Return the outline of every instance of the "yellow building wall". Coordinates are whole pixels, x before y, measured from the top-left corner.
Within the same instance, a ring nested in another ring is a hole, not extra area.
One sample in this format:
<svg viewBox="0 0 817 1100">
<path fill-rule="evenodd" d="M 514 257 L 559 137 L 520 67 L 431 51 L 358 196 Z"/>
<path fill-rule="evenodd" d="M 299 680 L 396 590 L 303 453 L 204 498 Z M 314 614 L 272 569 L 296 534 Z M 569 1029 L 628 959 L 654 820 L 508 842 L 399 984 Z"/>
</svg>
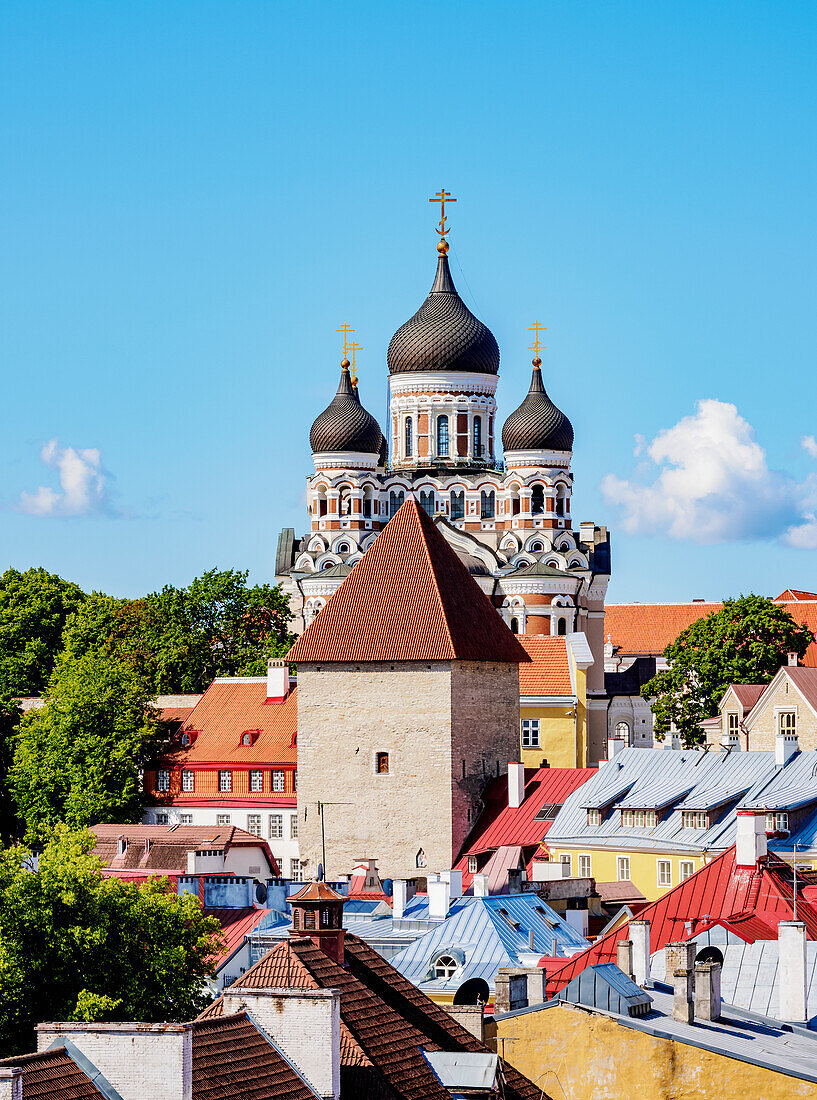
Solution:
<svg viewBox="0 0 817 1100">
<path fill-rule="evenodd" d="M 626 850 L 595 849 L 589 846 L 571 847 L 554 844 L 551 848 L 551 859 L 558 862 L 563 854 L 571 856 L 571 876 L 580 877 L 580 855 L 590 856 L 589 876 L 595 878 L 597 882 L 618 882 L 618 857 L 625 857 L 630 859 L 630 879 L 649 901 L 656 900 L 681 882 L 681 862 L 693 863 L 693 871 L 697 871 L 704 863 L 702 854 L 674 852 L 670 849 L 661 853 Z M 658 860 L 671 862 L 671 884 L 664 886 L 658 886 Z"/>
<path fill-rule="evenodd" d="M 587 726 L 586 671 L 573 666 L 573 672 L 578 702 L 575 709 L 571 706 L 545 706 L 538 704 L 527 703 L 524 695 L 520 700 L 520 719 L 538 719 L 540 723 L 540 745 L 536 748 L 522 748 L 520 725 L 520 759 L 526 768 L 539 768 L 543 759 L 547 759 L 551 768 L 583 768 L 587 766 L 588 737 Z"/>
<path fill-rule="evenodd" d="M 498 1021 L 486 1020 L 486 1043 L 554 1100 L 609 1100 L 613 1098 L 647 1100 L 709 1100 L 739 1096 L 768 1100 L 817 1099 L 817 1085 L 683 1043 L 646 1034 L 627 1027 L 611 1019 L 569 1005 L 525 1013 Z"/>
</svg>

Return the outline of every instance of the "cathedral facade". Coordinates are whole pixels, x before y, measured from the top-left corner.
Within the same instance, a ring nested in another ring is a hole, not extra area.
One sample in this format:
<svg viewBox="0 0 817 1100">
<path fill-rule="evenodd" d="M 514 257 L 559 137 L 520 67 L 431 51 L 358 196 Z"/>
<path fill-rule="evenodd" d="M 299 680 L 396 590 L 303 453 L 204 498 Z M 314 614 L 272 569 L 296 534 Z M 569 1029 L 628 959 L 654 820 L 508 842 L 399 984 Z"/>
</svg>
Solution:
<svg viewBox="0 0 817 1100">
<path fill-rule="evenodd" d="M 308 479 L 309 534 L 297 539 L 292 528 L 281 531 L 276 560 L 276 580 L 289 595 L 295 633 L 303 632 L 406 498 L 413 497 L 429 513 L 514 634 L 585 634 L 595 661 L 588 672 L 589 759 L 594 762 L 605 755 L 607 728 L 604 682 L 604 603 L 610 575 L 610 543 L 607 528 L 573 520 L 571 463 L 574 435 L 570 420 L 550 399 L 543 382 L 536 324 L 530 391 L 500 429 L 495 417 L 500 354 L 494 335 L 467 307 L 457 292 L 449 267 L 447 242 L 441 237 L 432 289 L 418 310 L 392 337 L 387 352 L 390 397 L 388 439 L 361 401 L 353 368 L 344 356 L 336 395 L 313 423 L 310 435 L 315 471 Z"/>
</svg>

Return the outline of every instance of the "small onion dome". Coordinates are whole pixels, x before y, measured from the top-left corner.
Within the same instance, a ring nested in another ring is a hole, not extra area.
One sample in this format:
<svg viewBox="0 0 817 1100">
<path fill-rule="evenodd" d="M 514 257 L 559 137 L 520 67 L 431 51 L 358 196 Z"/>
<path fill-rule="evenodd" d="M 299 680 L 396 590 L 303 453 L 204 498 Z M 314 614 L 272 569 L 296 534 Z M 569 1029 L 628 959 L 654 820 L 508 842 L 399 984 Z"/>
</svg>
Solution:
<svg viewBox="0 0 817 1100">
<path fill-rule="evenodd" d="M 399 328 L 390 341 L 387 353 L 390 374 L 430 371 L 453 371 L 497 375 L 499 368 L 499 348 L 491 331 L 471 313 L 457 293 L 450 273 L 447 255 L 440 253 L 435 281 L 427 298 L 412 318 Z"/>
<path fill-rule="evenodd" d="M 532 380 L 529 391 L 522 403 L 506 420 L 501 433 L 504 451 L 572 451 L 574 436 L 572 424 L 564 413 L 556 407 L 546 393 L 541 376 L 541 361 L 537 357 L 533 362 Z"/>
<path fill-rule="evenodd" d="M 381 430 L 380 437 L 380 442 L 378 450 L 378 465 L 385 466 L 388 460 L 388 443 Z M 352 381 L 352 388 L 355 399 L 360 403 L 358 389 L 357 378 L 353 376 Z"/>
<path fill-rule="evenodd" d="M 378 454 L 381 444 L 382 432 L 375 418 L 363 408 L 351 383 L 348 360 L 344 359 L 337 393 L 329 405 L 313 423 L 310 433 L 310 445 L 313 453 L 337 452 L 358 452 Z"/>
</svg>

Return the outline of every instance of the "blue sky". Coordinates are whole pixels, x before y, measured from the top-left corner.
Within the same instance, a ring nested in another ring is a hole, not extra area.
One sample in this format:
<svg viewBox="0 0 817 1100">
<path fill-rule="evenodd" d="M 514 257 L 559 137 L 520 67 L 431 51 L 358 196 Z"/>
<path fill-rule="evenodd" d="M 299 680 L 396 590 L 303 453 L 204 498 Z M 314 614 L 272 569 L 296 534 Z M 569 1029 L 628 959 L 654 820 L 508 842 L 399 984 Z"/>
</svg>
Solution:
<svg viewBox="0 0 817 1100">
<path fill-rule="evenodd" d="M 428 3 L 129 3 L 6 0 L 0 15 L 0 369 L 4 407 L 0 449 L 0 568 L 41 564 L 90 588 L 133 595 L 217 566 L 249 568 L 253 580 L 271 580 L 278 529 L 304 530 L 309 426 L 337 387 L 339 322 L 356 326 L 362 400 L 383 419 L 388 338 L 428 293 L 434 266 L 434 210 L 426 199 L 443 185 L 458 197 L 451 213 L 452 270 L 464 299 L 495 332 L 502 352 L 500 416 L 517 406 L 529 383 L 528 323 L 546 323 L 545 384 L 576 427 L 574 517 L 608 524 L 613 540 L 612 600 L 684 599 L 817 586 L 817 374 L 814 359 L 817 8 L 811 3 L 466 2 Z"/>
</svg>

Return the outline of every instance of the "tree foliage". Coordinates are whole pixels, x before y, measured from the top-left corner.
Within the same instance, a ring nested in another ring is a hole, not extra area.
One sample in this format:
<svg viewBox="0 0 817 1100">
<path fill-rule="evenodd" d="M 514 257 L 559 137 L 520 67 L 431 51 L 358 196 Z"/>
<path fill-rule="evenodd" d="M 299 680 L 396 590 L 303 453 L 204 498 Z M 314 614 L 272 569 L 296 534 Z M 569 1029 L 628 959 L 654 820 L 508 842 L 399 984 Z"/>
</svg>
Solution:
<svg viewBox="0 0 817 1100">
<path fill-rule="evenodd" d="M 33 1026 L 43 1019 L 178 1021 L 194 1018 L 208 1002 L 204 981 L 213 974 L 213 960 L 223 942 L 217 919 L 203 915 L 197 898 L 190 895 L 178 898 L 165 880 L 153 879 L 139 886 L 101 875 L 99 859 L 91 853 L 95 841 L 89 833 L 71 833 L 60 827 L 45 848 L 35 866 L 32 854 L 17 847 L 0 849 L 0 1045 L 3 1057 L 34 1048 Z"/>
<path fill-rule="evenodd" d="M 151 687 L 133 665 L 109 654 L 92 649 L 78 657 L 62 654 L 49 681 L 45 707 L 30 712 L 21 720 L 8 782 L 31 843 L 40 843 L 56 823 L 64 822 L 73 829 L 99 822 L 126 822 L 140 819 L 142 796 L 140 770 L 154 754 L 161 738 L 154 711 L 150 705 Z"/>
<path fill-rule="evenodd" d="M 7 843 L 19 836 L 20 826 L 15 804 L 8 786 L 8 775 L 12 763 L 16 733 L 22 714 L 15 700 L 0 696 L 0 843 Z"/>
<path fill-rule="evenodd" d="M 39 694 L 45 687 L 61 647 L 62 632 L 67 619 L 82 603 L 85 595 L 78 586 L 40 568 L 32 568 L 22 572 L 10 568 L 0 576 L 0 696 L 15 697 Z"/>
<path fill-rule="evenodd" d="M 664 649 L 668 669 L 659 671 L 641 690 L 644 699 L 655 698 L 652 705 L 655 735 L 661 740 L 674 727 L 687 748 L 704 740 L 699 723 L 717 713 L 719 701 L 730 684 L 767 684 L 792 651 L 802 658 L 813 639 L 808 627 L 797 624 L 786 609 L 763 597 L 751 595 L 725 601 L 722 609 L 694 622 Z"/>
</svg>

